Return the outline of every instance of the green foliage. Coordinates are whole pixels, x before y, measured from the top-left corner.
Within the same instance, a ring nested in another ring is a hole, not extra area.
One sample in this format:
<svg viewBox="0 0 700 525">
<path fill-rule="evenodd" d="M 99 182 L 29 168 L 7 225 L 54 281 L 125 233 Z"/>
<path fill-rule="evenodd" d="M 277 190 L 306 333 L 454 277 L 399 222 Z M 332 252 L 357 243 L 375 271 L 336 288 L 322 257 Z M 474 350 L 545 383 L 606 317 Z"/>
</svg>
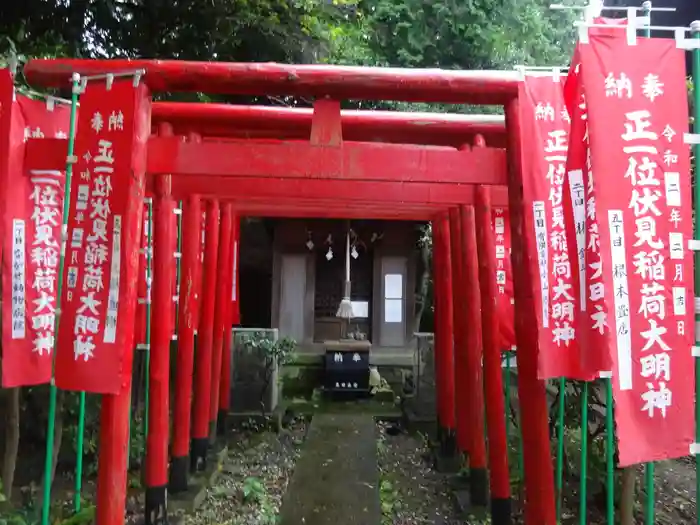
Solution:
<svg viewBox="0 0 700 525">
<path fill-rule="evenodd" d="M 406 67 L 435 67 L 451 69 L 485 69 L 512 66 L 516 64 L 537 65 L 562 65 L 568 62 L 572 47 L 571 14 L 549 11 L 548 3 L 537 0 L 475 0 L 464 2 L 409 0 L 364 0 L 361 4 L 374 31 L 369 44 L 376 56 L 381 57 L 378 62 L 388 65 Z"/>
<path fill-rule="evenodd" d="M 244 351 L 257 355 L 258 359 L 262 360 L 263 368 L 262 386 L 260 391 L 259 402 L 263 416 L 266 416 L 266 408 L 265 397 L 275 372 L 280 367 L 292 361 L 294 357 L 297 344 L 295 340 L 287 337 L 277 340 L 270 338 L 266 332 L 262 331 L 246 334 L 241 334 L 239 339 L 241 347 Z"/>
<path fill-rule="evenodd" d="M 577 14 L 567 11 L 550 11 L 545 0 L 471 0 L 463 3 L 450 0 L 245 0 L 133 0 L 126 2 L 43 0 L 26 0 L 12 9 L 0 8 L 0 54 L 8 61 L 23 62 L 26 57 L 78 56 L 91 57 L 159 58 L 193 60 L 322 63 L 379 66 L 462 68 L 503 68 L 517 64 L 538 65 L 566 65 L 574 42 L 571 22 Z M 204 94 L 159 94 L 158 98 L 175 98 L 205 101 L 223 100 L 251 101 L 250 97 L 215 97 Z M 356 106 L 423 110 L 448 109 L 429 105 L 377 104 L 365 102 Z M 284 97 L 274 102 L 290 105 L 306 104 L 310 101 Z M 252 102 L 270 102 L 264 97 L 253 97 Z M 463 111 L 471 110 L 463 106 L 449 109 Z"/>
<path fill-rule="evenodd" d="M 241 335 L 240 341 L 241 347 L 247 351 L 255 353 L 262 357 L 269 366 L 281 366 L 291 361 L 293 358 L 297 343 L 294 339 L 286 337 L 279 340 L 275 340 L 267 336 L 266 332 L 253 332 L 255 333 Z"/>
<path fill-rule="evenodd" d="M 383 477 L 380 482 L 380 499 L 382 514 L 382 524 L 389 524 L 393 523 L 393 518 L 396 511 L 400 509 L 401 505 L 399 492 L 391 481 Z"/>
<path fill-rule="evenodd" d="M 61 522 L 61 525 L 87 525 L 93 522 L 95 515 L 96 506 L 90 506 L 83 508 L 80 512 Z"/>
<path fill-rule="evenodd" d="M 266 490 L 262 481 L 256 477 L 248 477 L 244 480 L 243 487 L 243 497 L 245 502 L 251 502 L 260 503 L 266 495 Z"/>
<path fill-rule="evenodd" d="M 100 396 L 90 395 L 85 395 L 85 431 L 83 437 L 83 452 L 85 460 L 84 465 L 85 473 L 89 475 L 96 472 L 96 462 L 98 449 L 99 429 Z M 65 392 L 63 423 L 64 421 L 64 437 L 70 443 L 74 458 L 78 448 L 78 438 L 79 406 L 80 400 L 79 393 L 75 392 Z"/>
<path fill-rule="evenodd" d="M 0 525 L 37 525 L 40 523 L 39 519 L 32 515 L 22 512 L 14 512 L 6 514 L 0 515 Z"/>
<path fill-rule="evenodd" d="M 553 11 L 549 9 L 549 2 L 540 0 L 471 0 L 467 2 L 410 0 L 360 0 L 346 10 L 342 25 L 333 20 L 336 25 L 329 32 L 328 55 L 323 61 L 333 63 L 374 66 L 412 67 L 454 69 L 490 69 L 511 68 L 516 65 L 563 66 L 568 64 L 574 44 L 573 22 L 577 14 L 572 11 Z M 447 105 L 383 102 L 379 104 L 363 102 L 356 106 L 416 111 L 487 112 L 499 112 L 500 108 L 493 108 Z"/>
<path fill-rule="evenodd" d="M 243 501 L 248 504 L 257 506 L 260 514 L 261 524 L 266 525 L 272 525 L 277 523 L 277 517 L 265 485 L 262 480 L 256 477 L 248 477 L 244 479 L 242 492 L 243 496 Z"/>
</svg>

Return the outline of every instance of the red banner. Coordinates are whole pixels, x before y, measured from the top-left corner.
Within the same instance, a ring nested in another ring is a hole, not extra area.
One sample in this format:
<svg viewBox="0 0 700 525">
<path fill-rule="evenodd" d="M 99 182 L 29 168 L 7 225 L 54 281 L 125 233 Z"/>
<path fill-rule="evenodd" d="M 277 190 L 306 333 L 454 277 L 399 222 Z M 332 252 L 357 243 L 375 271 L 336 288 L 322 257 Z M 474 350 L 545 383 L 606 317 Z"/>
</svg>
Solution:
<svg viewBox="0 0 700 525">
<path fill-rule="evenodd" d="M 579 310 L 576 324 L 577 340 L 580 350 L 580 362 L 583 370 L 609 373 L 612 367 L 608 340 L 610 336 L 607 307 L 604 300 L 604 285 L 602 281 L 602 262 L 600 248 L 599 222 L 596 213 L 596 200 L 594 182 L 590 161 L 588 120 L 585 96 L 580 80 L 580 54 L 577 46 L 564 90 L 566 106 L 571 119 L 570 140 L 567 161 L 566 185 L 569 192 L 565 199 L 565 213 L 568 239 L 575 239 L 575 250 L 571 250 L 573 267 L 579 282 Z"/>
<path fill-rule="evenodd" d="M 497 312 L 499 324 L 499 348 L 503 351 L 515 350 L 514 315 L 515 317 L 514 301 L 513 277 L 511 263 L 511 249 L 509 215 L 503 208 L 494 208 L 492 212 L 492 228 L 494 233 L 496 262 L 496 279 L 498 295 L 497 300 Z"/>
<path fill-rule="evenodd" d="M 71 199 L 68 220 L 64 285 L 55 372 L 57 386 L 64 389 L 109 394 L 119 393 L 123 381 L 122 372 L 124 361 L 133 353 L 135 312 L 144 194 L 146 144 L 149 134 L 150 101 L 147 89 L 142 83 L 135 87 L 133 78 L 116 79 L 109 87 L 104 81 L 90 81 L 81 99 L 81 109 L 75 146 L 76 162 L 71 183 Z"/>
<path fill-rule="evenodd" d="M 688 128 L 688 110 L 685 80 L 684 51 L 677 49 L 674 40 L 641 38 L 631 47 L 623 35 L 591 35 L 590 43 L 581 45 L 581 75 L 589 117 L 591 163 L 593 174 L 605 174 L 595 179 L 597 217 L 603 227 L 599 228 L 606 310 L 614 313 L 610 320 L 614 386 L 616 418 L 620 466 L 688 455 L 694 436 L 694 388 L 692 347 L 693 343 L 693 259 L 687 246 L 692 230 L 689 151 L 683 137 Z"/>
<path fill-rule="evenodd" d="M 54 101 L 35 100 L 17 94 L 15 102 L 7 105 L 12 123 L 8 135 L 10 153 L 7 158 L 7 180 L 4 193 L 3 231 L 7 232 L 2 249 L 4 255 L 2 269 L 3 292 L 2 311 L 4 322 L 2 328 L 3 364 L 2 384 L 5 388 L 45 383 L 50 380 L 52 371 L 52 353 L 54 348 L 58 274 L 61 237 L 65 173 L 61 170 L 30 170 L 23 173 L 24 145 L 28 139 L 65 138 L 69 129 L 70 107 Z"/>
<path fill-rule="evenodd" d="M 559 78 L 549 75 L 526 76 L 520 88 L 520 99 L 523 152 L 522 158 L 525 208 L 525 233 L 532 256 L 530 260 L 533 290 L 539 334 L 538 376 L 543 379 L 563 376 L 571 378 L 588 379 L 594 377 L 589 371 L 582 371 L 576 335 L 579 295 L 578 277 L 575 273 L 575 260 L 571 261 L 571 247 L 576 241 L 568 237 L 565 224 L 564 198 L 566 194 L 564 185 L 568 147 L 569 117 L 564 104 L 562 85 Z"/>
</svg>

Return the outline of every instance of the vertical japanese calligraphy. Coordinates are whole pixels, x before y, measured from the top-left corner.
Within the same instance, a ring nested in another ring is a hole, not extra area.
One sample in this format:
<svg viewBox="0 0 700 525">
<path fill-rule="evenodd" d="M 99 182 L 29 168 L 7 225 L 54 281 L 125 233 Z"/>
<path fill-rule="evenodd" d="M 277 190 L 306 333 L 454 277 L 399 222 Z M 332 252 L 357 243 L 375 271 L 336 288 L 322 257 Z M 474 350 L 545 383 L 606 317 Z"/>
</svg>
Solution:
<svg viewBox="0 0 700 525">
<path fill-rule="evenodd" d="M 56 360 L 56 383 L 60 388 L 107 394 L 119 392 L 122 382 L 121 375 L 125 357 L 131 355 L 134 339 L 134 328 L 143 205 L 145 141 L 147 137 L 149 105 L 145 86 L 134 87 L 132 78 L 115 80 L 109 87 L 104 81 L 89 82 L 81 100 L 81 107 L 75 144 L 77 160 L 71 182 L 71 198 L 68 222 L 62 314 L 58 334 L 59 342 Z"/>
<path fill-rule="evenodd" d="M 532 282 L 539 332 L 538 374 L 542 379 L 562 376 L 585 379 L 592 375 L 581 369 L 576 332 L 577 314 L 579 299 L 578 279 L 570 253 L 575 241 L 568 238 L 564 215 L 564 191 L 570 118 L 564 104 L 562 85 L 559 79 L 551 75 L 526 76 L 520 87 L 520 102 L 524 140 L 523 171 L 525 209 L 532 211 L 525 214 L 526 235 L 531 251 L 532 276 L 538 276 Z"/>
<path fill-rule="evenodd" d="M 494 233 L 496 261 L 496 273 L 495 277 L 497 286 L 497 309 L 499 325 L 499 347 L 502 351 L 515 350 L 514 314 L 515 315 L 514 301 L 513 278 L 511 264 L 511 250 L 509 216 L 507 210 L 500 208 L 494 208 L 492 212 L 492 228 Z"/>
<path fill-rule="evenodd" d="M 571 120 L 570 140 L 567 161 L 567 184 L 569 193 L 565 207 L 565 214 L 569 238 L 575 239 L 577 272 L 580 286 L 579 291 L 580 302 L 576 328 L 582 369 L 591 371 L 608 372 L 612 366 L 609 349 L 608 338 L 610 334 L 609 327 L 607 306 L 604 301 L 605 289 L 602 279 L 602 260 L 600 250 L 599 222 L 596 213 L 596 199 L 593 173 L 590 160 L 588 120 L 585 94 L 580 81 L 580 54 L 577 47 L 565 86 L 565 100 Z"/>
<path fill-rule="evenodd" d="M 69 127 L 70 107 L 54 101 L 34 100 L 18 94 L 3 106 L 3 119 L 8 118 L 10 122 L 7 138 L 9 149 L 3 165 L 7 182 L 4 189 L 3 230 L 9 234 L 3 238 L 2 250 L 5 254 L 2 270 L 3 282 L 3 330 L 3 387 L 9 387 L 47 383 L 51 377 L 57 305 L 57 291 L 62 222 L 64 172 L 52 170 L 23 170 L 25 145 L 29 140 L 49 138 L 65 138 Z"/>
<path fill-rule="evenodd" d="M 692 374 L 693 360 L 690 350 L 693 343 L 692 309 L 685 305 L 693 295 L 692 274 L 692 256 L 686 245 L 692 234 L 689 151 L 682 138 L 689 125 L 683 50 L 676 49 L 674 40 L 639 39 L 636 46 L 629 46 L 622 31 L 617 34 L 591 34 L 587 44 L 581 44 L 581 79 L 587 103 L 591 164 L 595 180 L 596 215 L 600 223 L 599 234 L 605 302 L 610 320 L 616 417 L 620 465 L 687 456 L 694 432 L 694 382 Z"/>
</svg>

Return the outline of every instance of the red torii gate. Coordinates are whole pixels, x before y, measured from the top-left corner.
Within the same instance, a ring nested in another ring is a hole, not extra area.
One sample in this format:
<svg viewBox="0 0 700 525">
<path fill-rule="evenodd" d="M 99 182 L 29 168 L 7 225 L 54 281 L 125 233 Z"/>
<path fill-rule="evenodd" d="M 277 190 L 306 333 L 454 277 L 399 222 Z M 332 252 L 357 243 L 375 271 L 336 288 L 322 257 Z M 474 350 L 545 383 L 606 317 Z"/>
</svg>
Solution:
<svg viewBox="0 0 700 525">
<path fill-rule="evenodd" d="M 393 143 L 461 147 L 466 144 L 472 144 L 476 135 L 481 135 L 489 147 L 506 148 L 505 118 L 500 115 L 475 115 L 420 113 L 410 113 L 391 111 L 341 110 L 343 139 L 348 141 Z M 158 102 L 153 104 L 152 121 L 155 129 L 158 123 L 166 122 L 173 126 L 175 134 L 187 136 L 191 133 L 199 134 L 205 137 L 214 137 L 218 140 L 223 137 L 255 139 L 296 140 L 308 140 L 311 134 L 313 109 L 267 106 L 248 106 L 225 104 L 203 104 L 168 102 Z"/>
<path fill-rule="evenodd" d="M 89 74 L 146 69 L 145 80 L 153 90 L 182 91 L 202 91 L 218 93 L 291 95 L 343 98 L 491 104 L 505 104 L 508 130 L 508 178 L 515 279 L 515 295 L 518 308 L 516 323 L 520 397 L 525 401 L 522 406 L 526 478 L 526 523 L 554 524 L 554 497 L 544 384 L 536 377 L 536 332 L 529 284 L 528 255 L 522 236 L 522 190 L 516 73 L 458 72 L 315 66 L 285 66 L 273 64 L 217 64 L 168 61 L 125 61 L 39 60 L 28 63 L 25 73 L 29 81 L 47 85 L 66 84 L 69 70 Z M 483 162 L 482 167 L 498 166 L 499 156 L 487 147 L 453 152 L 423 148 L 423 152 L 411 151 L 409 147 L 390 144 L 344 144 L 332 142 L 340 136 L 319 134 L 315 144 L 313 130 L 311 144 L 256 144 L 254 152 L 237 142 L 187 143 L 168 137 L 153 138 L 149 146 L 148 171 L 154 174 L 175 175 L 174 179 L 189 179 L 201 172 L 218 183 L 201 193 L 229 193 L 220 185 L 226 179 L 244 176 L 263 181 L 271 179 L 339 181 L 349 189 L 356 184 L 367 182 L 373 185 L 387 183 L 410 187 L 415 183 L 427 185 L 429 204 L 435 205 L 435 212 L 470 202 L 450 203 L 430 192 L 442 186 L 456 188 L 466 184 L 502 184 L 497 171 L 482 173 L 444 169 L 457 164 L 464 168 Z M 449 264 L 449 236 L 439 235 L 436 257 Z M 448 298 L 451 294 L 449 279 L 443 279 L 438 291 Z M 386 171 L 378 176 L 371 168 L 370 161 L 379 161 Z M 285 159 L 291 164 L 283 170 L 268 158 Z M 236 156 L 249 161 L 242 167 L 231 162 Z M 402 156 L 404 163 L 401 170 L 391 168 Z M 262 202 L 275 202 L 275 196 L 261 195 Z M 441 219 L 435 224 L 438 230 L 450 227 Z M 382 197 L 376 203 L 385 202 L 386 193 L 374 191 Z M 445 337 L 450 331 L 448 325 L 440 331 Z M 106 411 L 117 420 L 118 410 Z M 441 179 L 436 181 L 431 173 L 441 173 Z M 105 404 L 117 403 L 106 396 Z M 195 159 L 205 160 L 204 165 L 195 163 Z M 445 338 L 438 346 L 450 343 Z"/>
<path fill-rule="evenodd" d="M 189 338 L 183 329 L 179 337 L 182 352 L 178 352 L 178 386 L 176 400 L 176 422 L 173 440 L 173 456 L 170 469 L 171 477 L 171 487 L 179 485 L 185 487 L 187 482 L 187 473 L 186 469 L 189 450 L 189 442 L 182 435 L 189 437 L 189 405 L 184 409 L 178 410 L 178 398 L 181 405 L 191 397 L 191 391 L 181 392 L 187 384 L 191 384 L 192 368 L 191 364 L 187 364 L 187 371 L 183 372 L 181 378 L 181 367 L 180 359 L 191 352 L 185 348 L 192 344 L 190 327 L 188 327 Z M 457 430 L 461 427 L 463 432 L 471 434 L 470 436 L 465 435 L 459 438 L 461 451 L 470 453 L 473 481 L 472 486 L 475 496 L 472 501 L 486 505 L 486 489 L 487 483 L 485 449 L 483 441 L 483 421 L 479 419 L 475 425 L 473 421 L 465 421 L 460 425 L 460 421 L 466 418 L 470 413 L 458 405 L 461 397 L 457 396 Z M 388 202 L 380 203 L 376 202 L 372 203 L 363 201 L 354 203 L 351 211 L 359 217 L 394 217 L 413 220 L 421 219 L 421 214 L 425 214 L 425 219 L 435 218 L 435 214 L 440 212 L 444 203 L 438 208 L 426 206 L 420 208 L 418 204 L 408 209 L 404 204 L 394 204 L 396 212 L 387 211 Z M 318 216 L 323 215 L 327 205 L 333 209 L 337 209 L 337 199 L 328 202 L 311 199 L 306 200 L 291 198 L 289 202 L 293 203 L 280 207 L 279 195 L 275 195 L 275 202 L 263 201 L 255 204 L 260 207 L 261 213 L 273 206 L 278 206 L 277 216 L 290 216 L 290 211 L 301 216 Z M 211 403 L 211 412 L 206 405 L 198 407 L 195 414 L 202 416 L 196 419 L 194 432 L 198 434 L 198 437 L 193 437 L 192 444 L 193 458 L 193 464 L 199 465 L 199 460 L 203 460 L 206 453 L 207 431 L 209 429 L 207 423 L 215 421 L 215 404 Z M 31 148 L 38 144 L 42 146 L 43 155 L 40 166 L 32 149 L 27 152 L 29 168 L 34 169 L 43 168 L 45 164 L 53 164 L 53 162 L 60 162 L 60 156 L 59 151 L 64 149 L 63 145 L 53 144 L 46 148 L 46 141 L 42 139 L 42 143 L 35 143 Z M 467 371 L 457 368 L 456 375 L 459 383 L 468 389 L 461 398 L 465 399 L 470 398 L 474 400 L 471 406 L 481 408 L 483 401 L 483 396 L 480 390 L 480 381 L 471 381 L 468 374 L 460 381 L 460 372 Z M 187 207 L 197 210 L 193 212 L 189 209 L 185 217 L 185 244 L 187 244 L 192 232 L 198 231 L 196 227 L 199 215 L 198 196 Z M 445 414 L 454 412 L 453 402 L 455 397 L 453 391 L 453 387 L 447 387 L 439 406 L 443 419 Z M 207 318 L 204 322 L 208 334 L 208 328 L 211 324 L 211 319 L 215 312 L 220 310 L 218 294 L 214 301 L 215 294 L 212 288 L 210 293 L 205 294 L 211 299 L 207 304 Z M 447 455 L 452 455 L 455 445 L 451 431 L 453 424 L 447 423 L 447 431 L 443 432 L 443 452 Z M 214 399 L 215 393 L 217 389 L 216 382 L 211 380 L 210 376 L 204 377 L 198 374 L 196 383 L 199 392 L 205 392 L 209 390 L 206 385 L 211 381 L 211 395 L 210 399 Z M 183 275 L 187 275 L 196 264 L 195 254 L 197 249 L 184 249 L 189 257 L 183 261 Z M 165 453 L 166 446 L 158 448 L 157 454 L 158 460 L 153 460 L 157 469 L 167 470 L 167 457 Z M 159 218 L 158 222 L 160 231 L 160 226 L 167 224 L 171 205 L 157 205 Z M 499 202 L 499 206 L 506 206 L 506 193 L 504 187 L 492 186 L 490 193 L 495 194 L 495 200 Z M 454 280 L 456 289 L 478 289 L 478 277 L 462 283 L 456 276 Z M 451 241 L 454 247 L 451 257 L 476 257 L 476 246 L 472 246 L 471 253 L 457 256 L 458 244 L 462 241 L 458 238 Z M 161 255 L 156 255 L 160 266 L 169 266 L 172 260 L 163 262 L 163 258 L 169 258 L 168 250 L 162 251 L 158 250 Z M 471 191 L 470 196 L 458 198 L 451 197 L 458 202 L 469 203 L 474 201 L 474 191 Z M 442 372 L 444 376 L 451 378 L 453 373 L 451 363 L 446 363 Z M 206 237 L 215 239 L 219 232 L 213 222 Z M 471 348 L 478 349 L 478 341 L 477 330 L 473 330 L 469 333 L 474 335 L 471 340 Z M 449 189 L 466 188 L 473 190 L 473 186 L 456 185 L 448 183 L 442 185 Z M 169 245 L 169 241 L 161 242 L 161 238 L 169 238 L 171 232 L 166 235 L 159 233 L 158 245 Z M 483 137 L 476 135 L 474 141 L 480 149 L 484 146 Z M 341 216 L 348 218 L 346 213 L 336 211 L 324 214 L 327 216 Z M 452 333 L 454 328 L 441 326 L 437 332 Z M 168 333 L 164 330 L 162 335 L 160 329 L 158 333 L 164 343 L 168 341 Z M 461 317 L 457 318 L 454 325 L 458 328 L 453 331 L 458 332 L 460 327 L 464 327 L 461 321 Z M 156 325 L 160 327 L 167 326 L 170 322 L 161 318 Z M 497 424 L 500 420 L 503 412 L 502 408 L 493 417 Z M 180 306 L 183 320 L 187 316 L 187 312 L 182 310 L 183 305 L 187 305 L 188 301 L 183 301 Z M 452 223 L 453 237 L 457 231 L 455 227 L 461 220 L 458 218 Z M 162 123 L 162 128 L 168 134 L 171 128 L 168 123 Z M 508 478 L 507 473 L 502 477 L 501 485 L 508 485 Z M 480 366 L 478 356 L 476 362 L 472 361 L 473 369 L 476 370 Z M 425 201 L 426 197 L 417 194 L 414 200 Z M 221 273 L 216 280 L 223 282 L 227 277 Z M 198 372 L 209 370 L 209 366 L 199 366 Z M 161 317 L 160 313 L 165 310 L 157 307 L 155 316 Z M 162 403 L 157 403 L 154 412 L 161 413 L 160 408 Z M 267 187 L 266 186 L 253 179 L 256 183 L 255 188 Z M 222 371 L 222 377 L 228 377 L 228 371 L 225 367 Z M 474 223 L 472 218 L 469 229 L 473 235 Z M 473 320 L 473 326 L 480 326 L 480 319 Z M 495 387 L 495 392 L 501 392 L 500 382 Z M 479 418 L 484 418 L 474 413 L 470 419 Z M 230 265 L 219 263 L 219 269 Z M 430 185 L 425 184 L 425 191 L 430 191 Z M 227 289 L 231 286 L 225 285 L 218 290 Z M 441 293 L 441 298 L 446 298 L 448 293 Z M 498 395 L 493 395 L 490 399 L 500 399 Z M 474 446 L 477 441 L 481 443 L 478 449 Z M 300 181 L 302 190 L 304 184 L 309 181 Z M 212 263 L 216 268 L 216 262 L 208 256 Z M 222 228 L 222 240 L 228 237 L 224 234 Z M 199 179 L 190 178 L 197 184 Z M 245 210 L 257 209 L 246 206 Z M 437 274 L 445 273 L 438 268 Z M 454 266 L 459 267 L 459 262 L 455 261 Z M 216 359 L 218 363 L 219 355 L 217 349 Z M 316 182 L 325 183 L 330 182 L 321 180 Z M 211 271 L 207 273 L 213 275 L 217 272 Z M 485 227 L 490 227 L 488 219 Z M 214 348 L 219 348 L 219 344 L 214 344 Z M 165 364 L 161 364 L 161 368 L 167 368 Z M 155 394 L 151 399 L 159 399 Z M 56 157 L 53 161 L 51 151 Z M 194 242 L 196 247 L 196 235 L 194 235 Z M 194 396 L 201 399 L 202 394 Z M 149 454 L 150 459 L 157 456 Z M 458 211 L 458 208 L 452 208 L 452 211 Z M 165 305 L 167 297 L 162 300 Z M 393 195 L 394 198 L 402 196 L 400 195 Z M 445 315 L 440 318 L 446 318 L 450 315 Z M 499 377 L 500 371 L 496 362 Z M 264 118 L 264 110 L 260 118 Z M 495 427 L 497 425 L 490 425 L 489 428 Z M 444 151 L 449 148 L 439 148 Z M 497 356 L 496 350 L 492 356 Z M 509 497 L 509 491 L 504 497 Z M 154 371 L 159 367 L 153 366 Z M 221 193 L 215 197 L 222 197 Z M 225 364 L 226 368 L 231 364 Z M 448 277 L 447 283 L 451 282 Z M 439 335 L 443 340 L 446 338 Z M 445 380 L 440 383 L 447 383 Z M 501 165 L 500 169 L 505 169 Z M 475 267 L 475 262 L 471 265 Z M 450 283 L 447 288 L 451 288 Z M 164 479 L 165 473 L 161 477 Z M 491 402 L 486 404 L 490 406 Z M 410 185 L 410 182 L 405 184 Z"/>
</svg>

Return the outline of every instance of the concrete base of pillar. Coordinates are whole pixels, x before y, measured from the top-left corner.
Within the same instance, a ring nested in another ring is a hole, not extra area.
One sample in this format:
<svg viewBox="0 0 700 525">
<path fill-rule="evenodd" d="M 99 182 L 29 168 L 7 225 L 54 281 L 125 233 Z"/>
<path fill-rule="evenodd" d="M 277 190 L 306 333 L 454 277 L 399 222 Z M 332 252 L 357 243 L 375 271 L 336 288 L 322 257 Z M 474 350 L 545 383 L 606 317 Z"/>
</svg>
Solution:
<svg viewBox="0 0 700 525">
<path fill-rule="evenodd" d="M 169 472 L 169 489 L 172 494 L 188 491 L 188 481 L 190 462 L 189 456 L 184 456 L 182 457 L 173 457 L 171 460 Z"/>
<path fill-rule="evenodd" d="M 145 492 L 145 525 L 168 525 L 167 504 L 167 486 L 160 486 L 158 487 L 146 487 Z"/>
<path fill-rule="evenodd" d="M 218 418 L 216 426 L 217 436 L 222 437 L 226 435 L 228 431 L 228 410 L 219 410 L 218 414 Z"/>
<path fill-rule="evenodd" d="M 191 442 L 190 463 L 190 471 L 193 473 L 202 472 L 206 469 L 207 459 L 207 455 L 209 444 L 208 438 L 193 438 Z"/>
<path fill-rule="evenodd" d="M 489 487 L 488 470 L 485 468 L 470 468 L 470 496 L 472 504 L 479 507 L 487 507 L 489 503 L 489 499 L 488 495 Z"/>
<path fill-rule="evenodd" d="M 491 498 L 491 507 L 492 525 L 512 525 L 512 503 L 510 498 L 504 499 Z"/>
</svg>

